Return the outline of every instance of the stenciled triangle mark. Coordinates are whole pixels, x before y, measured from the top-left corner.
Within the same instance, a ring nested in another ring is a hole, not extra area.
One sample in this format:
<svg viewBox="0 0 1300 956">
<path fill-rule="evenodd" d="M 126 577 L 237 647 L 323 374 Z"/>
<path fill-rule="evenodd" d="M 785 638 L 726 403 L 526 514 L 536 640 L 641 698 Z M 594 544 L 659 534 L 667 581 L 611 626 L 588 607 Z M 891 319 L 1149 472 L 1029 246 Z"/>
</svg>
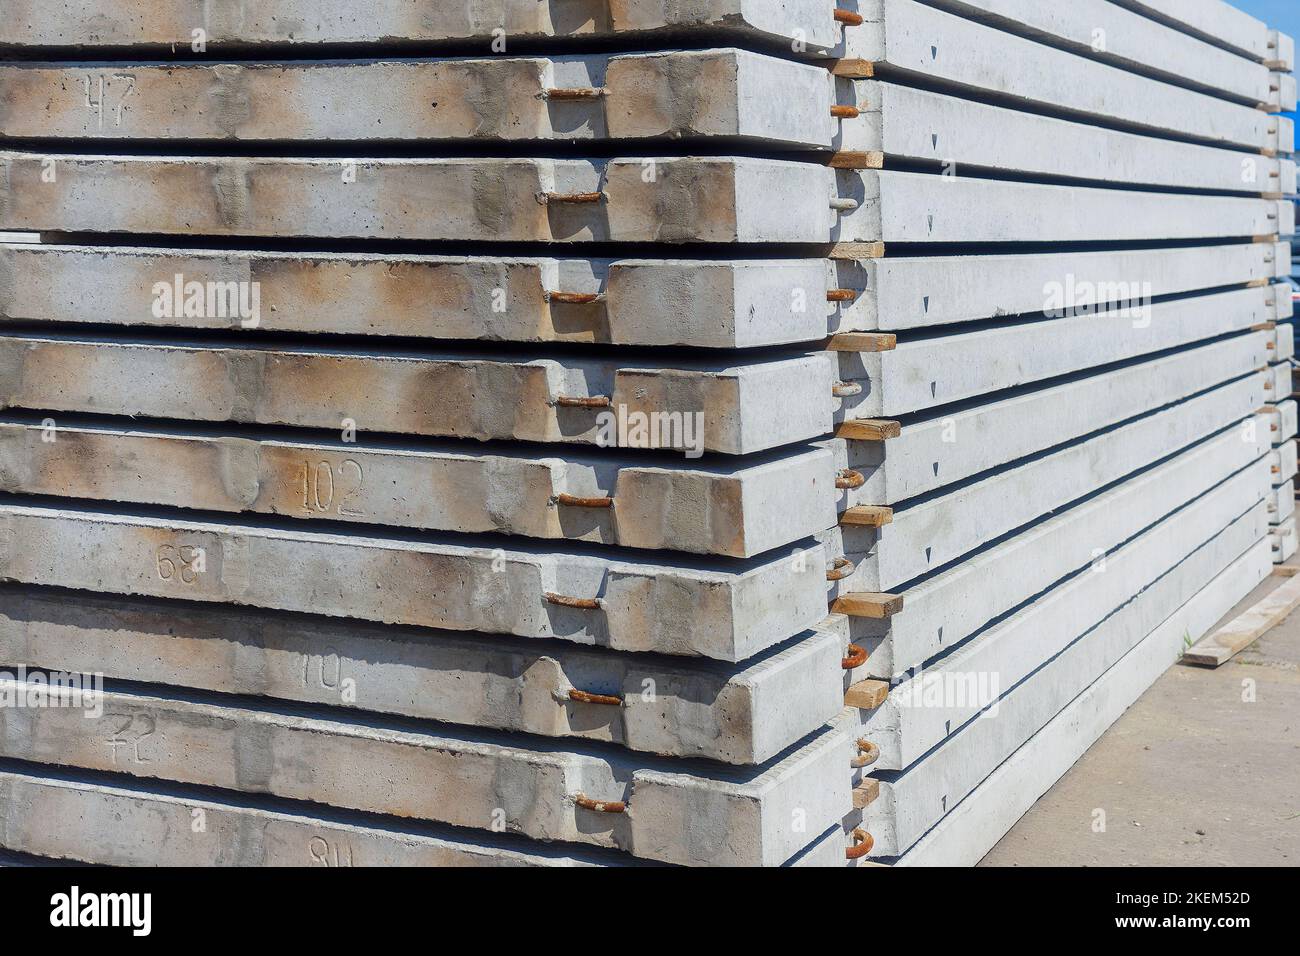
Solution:
<svg viewBox="0 0 1300 956">
<path fill-rule="evenodd" d="M 928 314 L 929 307 L 930 303 L 930 296 L 923 296 L 923 308 L 925 313 Z"/>
<path fill-rule="evenodd" d="M 933 231 L 934 217 L 933 213 L 927 216 L 928 222 L 928 230 L 931 234 Z"/>
<path fill-rule="evenodd" d="M 937 141 L 938 137 L 937 133 L 932 133 L 932 148 L 937 149 Z"/>
<path fill-rule="evenodd" d="M 937 59 L 937 46 L 933 45 L 931 47 L 932 60 Z"/>
<path fill-rule="evenodd" d="M 926 547 L 925 552 L 927 563 L 929 563 L 931 559 L 931 555 L 932 547 Z"/>
</svg>

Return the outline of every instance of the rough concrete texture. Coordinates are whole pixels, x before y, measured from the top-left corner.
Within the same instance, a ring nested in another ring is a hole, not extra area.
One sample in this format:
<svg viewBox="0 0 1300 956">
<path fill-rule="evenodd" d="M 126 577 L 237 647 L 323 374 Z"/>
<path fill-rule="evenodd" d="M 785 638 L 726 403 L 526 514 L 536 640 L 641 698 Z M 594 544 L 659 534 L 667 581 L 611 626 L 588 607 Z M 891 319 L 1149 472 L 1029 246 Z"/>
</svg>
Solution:
<svg viewBox="0 0 1300 956">
<path fill-rule="evenodd" d="M 846 492 L 846 505 L 896 505 L 961 480 L 1152 411 L 1237 378 L 1257 373 L 1262 388 L 1268 384 L 1267 375 L 1257 372 L 1267 364 L 1269 332 L 1259 331 L 1194 347 L 1099 374 L 1089 371 L 1058 385 L 1036 389 L 1011 397 L 908 421 L 897 436 L 881 443 L 840 438 L 824 443 L 840 457 L 841 467 L 850 467 L 866 477 L 864 485 Z M 1081 402 L 1087 402 L 1088 416 L 1076 414 Z M 1276 439 L 1280 432 L 1274 430 L 1273 414 L 1270 418 L 1270 434 Z"/>
<path fill-rule="evenodd" d="M 573 737 L 620 744 L 633 750 L 741 764 L 764 763 L 832 719 L 843 707 L 842 659 L 845 641 L 838 626 L 814 629 L 741 665 L 589 650 L 561 642 L 541 643 L 488 635 L 474 635 L 218 607 L 79 593 L 74 601 L 63 592 L 9 586 L 0 590 L 0 665 L 99 674 L 116 679 L 310 703 L 554 737 Z M 572 699 L 571 692 L 616 700 Z"/>
<path fill-rule="evenodd" d="M 603 554 L 532 548 L 444 536 L 401 537 L 374 529 L 372 537 L 251 525 L 230 525 L 181 519 L 8 504 L 0 505 L 0 577 L 15 581 L 113 593 L 244 605 L 394 623 L 567 640 L 583 644 L 739 661 L 793 637 L 820 621 L 826 614 L 826 556 L 819 544 L 763 559 L 704 562 L 623 559 Z"/>
<path fill-rule="evenodd" d="M 1252 107 L 1146 77 L 1009 33 L 909 0 L 867 0 L 858 7 L 870 23 L 847 33 L 846 55 L 923 80 L 949 82 L 979 93 L 995 93 L 1020 106 L 1054 110 L 1068 115 L 1104 120 L 1162 134 L 1172 134 L 1259 151 L 1291 152 L 1294 144 L 1284 139 L 1288 132 L 1274 117 Z"/>
<path fill-rule="evenodd" d="M 905 256 L 838 264 L 839 284 L 863 292 L 833 320 L 832 331 L 877 330 L 901 331 L 986 318 L 1038 314 L 1051 304 L 1066 309 L 1103 306 L 1133 299 L 1134 290 L 1148 289 L 1152 297 L 1268 281 L 1290 275 L 1291 253 L 1289 243 L 1254 243 L 1114 252 L 1062 252 L 1045 254 Z"/>
<path fill-rule="evenodd" d="M 1173 141 L 1028 113 L 944 94 L 884 82 L 842 80 L 838 100 L 863 110 L 861 117 L 843 122 L 838 146 L 846 150 L 881 152 L 892 157 L 941 162 L 948 177 L 990 169 L 1027 174 L 1061 176 L 1111 183 L 1209 189 L 1256 194 L 1293 194 L 1296 187 L 1295 162 L 1262 156 L 1246 156 L 1235 150 Z"/>
<path fill-rule="evenodd" d="M 854 641 L 869 651 L 868 667 L 872 676 L 892 679 L 950 649 L 999 617 L 1077 571 L 1100 564 L 1111 551 L 1174 510 L 1192 502 L 1242 467 L 1251 467 L 1263 486 L 1261 446 L 1246 446 L 1233 431 L 1200 444 L 1073 507 L 1060 510 L 1011 537 L 907 589 L 903 609 L 884 622 L 854 621 Z"/>
<path fill-rule="evenodd" d="M 89 156 L 6 151 L 0 154 L 0 227 L 11 230 L 482 241 L 729 243 L 1112 241 L 1268 236 L 1295 232 L 1292 205 L 1259 199 L 1109 190 L 952 177 L 937 191 L 931 174 L 832 169 L 784 160 L 729 157 L 590 160 L 562 159 L 338 159 L 218 157 Z M 839 212 L 832 203 L 857 204 Z"/>
<path fill-rule="evenodd" d="M 477 0 L 472 4 L 440 4 L 427 9 L 404 0 L 368 0 L 365 16 L 357 16 L 354 0 L 154 0 L 146 14 L 110 0 L 10 0 L 7 20 L 0 29 L 0 45 L 35 46 L 157 46 L 190 45 L 195 28 L 204 29 L 209 44 L 260 47 L 327 43 L 424 44 L 469 41 L 486 48 L 493 39 L 538 39 L 550 37 L 602 38 L 622 34 L 648 33 L 657 45 L 703 33 L 781 41 L 784 47 L 796 39 L 807 45 L 810 54 L 829 50 L 840 42 L 841 28 L 833 18 L 833 0 L 706 0 L 685 5 L 661 0 L 554 0 L 522 4 L 513 0 Z"/>
<path fill-rule="evenodd" d="M 764 767 L 748 770 L 695 767 L 602 752 L 571 743 L 564 752 L 527 746 L 521 738 L 481 736 L 377 718 L 342 721 L 326 710 L 300 712 L 180 691 L 140 689 L 105 683 L 102 715 L 71 706 L 0 708 L 0 736 L 5 757 L 276 796 L 397 816 L 437 821 L 475 830 L 502 830 L 547 842 L 589 843 L 664 862 L 687 865 L 780 866 L 842 818 L 850 808 L 851 740 L 834 725 Z M 30 694 L 31 679 L 0 679 L 0 694 Z M 585 800 L 626 802 L 627 812 L 606 812 L 582 805 Z"/>
<path fill-rule="evenodd" d="M 971 866 L 978 862 L 990 848 L 1079 757 L 1181 655 L 1187 643 L 1207 633 L 1224 612 L 1270 574 L 1267 543 L 1260 542 L 1151 633 L 1141 644 L 1057 715 L 919 841 L 898 863 L 916 866 Z M 1075 861 L 1057 853 L 1054 862 L 1071 866 Z M 1088 826 L 1100 819 L 1089 812 Z M 1098 809 L 1094 800 L 1089 810 Z M 1165 795 L 1160 800 L 1176 799 Z"/>
<path fill-rule="evenodd" d="M 15 138 L 247 141 L 339 141 L 470 140 L 478 144 L 500 141 L 724 138 L 798 148 L 829 148 L 838 122 L 830 113 L 833 80 L 824 68 L 736 49 L 607 56 L 457 58 L 362 62 L 152 63 L 117 62 L 107 67 L 14 64 L 0 67 L 0 135 Z M 577 98 L 566 91 L 589 91 Z"/>
<path fill-rule="evenodd" d="M 1300 764 L 1294 716 L 1300 707 L 1300 618 L 1295 613 L 1218 669 L 1179 664 L 1169 668 L 1033 806 L 981 862 L 986 866 L 1292 866 L 1300 855 L 1295 796 L 1300 790 Z M 1232 621 L 1287 579 L 1268 577 L 1208 630 Z M 1103 831 L 1094 826 L 1099 808 L 1105 814 Z M 1212 788 L 1203 785 L 1207 777 L 1216 780 Z"/>
<path fill-rule="evenodd" d="M 53 412 L 79 412 L 191 420 L 286 425 L 335 431 L 348 438 L 367 432 L 531 441 L 746 454 L 814 438 L 829 432 L 835 399 L 833 363 L 828 353 L 718 361 L 685 358 L 666 369 L 648 354 L 639 365 L 628 357 L 579 359 L 493 354 L 472 349 L 455 352 L 366 351 L 302 345 L 233 346 L 159 340 L 16 335 L 0 335 L 0 397 L 6 406 Z"/>
<path fill-rule="evenodd" d="M 1138 301 L 1103 311 L 1048 318 L 948 335 L 902 339 L 894 350 L 871 353 L 838 352 L 839 379 L 863 384 L 862 393 L 845 400 L 839 416 L 846 420 L 901 415 L 1129 359 L 1249 330 L 1290 316 L 1292 305 L 1286 286 L 1276 285 L 1151 304 Z"/>
<path fill-rule="evenodd" d="M 298 809 L 286 803 L 261 806 L 238 794 L 219 796 L 152 784 L 145 789 L 129 779 L 63 772 L 4 761 L 0 763 L 0 843 L 6 848 L 53 859 L 122 866 L 569 866 L 614 865 L 609 855 L 580 847 L 552 848 L 411 821 L 396 829 L 389 821 L 315 807 Z"/>
<path fill-rule="evenodd" d="M 101 246 L 0 244 L 0 316 L 27 321 L 72 322 L 274 332 L 377 335 L 466 340 L 744 348 L 812 341 L 826 336 L 829 319 L 855 304 L 826 302 L 826 293 L 836 286 L 831 265 L 816 259 L 752 260 L 575 259 L 318 253 L 221 252 Z M 1257 277 L 1227 265 L 1232 280 Z M 1233 250 L 1219 250 L 1221 257 L 1232 258 Z M 211 287 L 214 308 L 206 308 Z"/>
<path fill-rule="evenodd" d="M 1254 198 L 1128 191 L 951 176 L 937 184 L 934 175 L 914 172 L 841 170 L 839 193 L 860 203 L 857 210 L 843 214 L 834 235 L 843 242 L 927 243 L 1121 241 L 1271 237 L 1295 233 L 1293 203 Z"/>
<path fill-rule="evenodd" d="M 506 242 L 823 243 L 834 240 L 836 173 L 825 166 L 782 160 L 733 157 L 652 157 L 603 160 L 506 158 L 428 159 L 100 156 L 0 151 L 0 228 L 15 230 Z"/>
<path fill-rule="evenodd" d="M 854 573 L 834 586 L 843 591 L 892 591 L 1064 505 L 1082 498 L 1213 433 L 1235 426 L 1240 445 L 1253 457 L 1268 455 L 1268 426 L 1264 416 L 1250 417 L 1262 398 L 1257 376 L 1239 381 L 1041 456 L 893 512 L 893 521 L 880 529 L 846 526 L 819 536 L 830 552 L 840 552 L 858 564 Z"/>
<path fill-rule="evenodd" d="M 1105 0 L 1075 0 L 1068 4 L 1045 4 L 1032 0 L 936 0 L 936 6 L 996 27 L 1066 48 L 1073 52 L 1129 70 L 1195 86 L 1234 98 L 1246 105 L 1275 104 L 1269 68 L 1258 61 L 1242 57 Z M 1282 109 L 1294 110 L 1294 103 Z"/>
<path fill-rule="evenodd" d="M 0 489 L 6 492 L 319 519 L 417 529 L 472 533 L 495 532 L 539 538 L 587 541 L 630 547 L 749 557 L 791 544 L 836 525 L 836 466 L 831 450 L 796 446 L 771 454 L 696 465 L 669 456 L 651 463 L 568 454 L 549 458 L 503 449 L 489 454 L 447 444 L 423 448 L 328 441 L 287 441 L 185 425 L 171 430 L 140 427 L 128 430 L 62 422 L 54 429 L 34 418 L 16 420 L 0 417 Z"/>
<path fill-rule="evenodd" d="M 868 808 L 866 817 L 873 834 L 890 832 L 890 839 L 880 840 L 880 855 L 899 856 L 1033 735 L 1187 601 L 1191 599 L 1258 539 L 1248 537 L 1260 531 L 1259 507 L 1250 518 L 1215 537 L 1209 525 L 1200 529 L 1206 543 L 1176 564 L 1160 566 L 1157 578 L 1143 577 L 1143 589 L 1087 630 L 1070 627 L 1070 644 L 1015 686 L 1006 689 L 992 710 L 962 728 L 919 763 L 900 774 L 883 774 L 882 790 L 889 789 L 889 797 Z"/>
</svg>

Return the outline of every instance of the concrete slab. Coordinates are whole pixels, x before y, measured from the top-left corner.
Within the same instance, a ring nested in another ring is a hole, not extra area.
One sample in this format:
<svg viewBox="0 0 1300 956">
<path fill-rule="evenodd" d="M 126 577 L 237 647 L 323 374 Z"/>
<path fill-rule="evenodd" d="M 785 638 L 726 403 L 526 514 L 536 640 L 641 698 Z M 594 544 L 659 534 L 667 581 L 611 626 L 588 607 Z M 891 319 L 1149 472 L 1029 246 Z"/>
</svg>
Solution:
<svg viewBox="0 0 1300 956">
<path fill-rule="evenodd" d="M 1271 571 L 1266 542 L 1261 541 L 1174 614 L 1152 631 L 1144 641 L 1061 712 L 1002 765 L 897 862 L 903 866 L 973 866 L 1070 767 L 1181 654 L 1187 640 L 1195 640 L 1211 630 L 1217 620 Z M 1089 787 L 1087 816 L 1080 818 L 1079 831 L 1093 848 L 1108 845 L 1092 831 L 1096 808 L 1104 799 L 1095 787 Z M 1162 819 L 1170 812 L 1169 775 L 1162 772 L 1159 798 Z M 1051 859 L 1057 864 L 1082 862 L 1078 853 L 1066 854 L 1055 848 Z M 1204 753 L 1203 738 L 1185 736 L 1180 727 L 1180 739 Z M 1183 771 L 1203 776 L 1203 765 L 1191 761 L 1182 763 Z M 1156 767 L 1145 747 L 1140 758 L 1144 767 Z M 1261 739 L 1261 744 L 1273 752 L 1275 742 Z M 1255 779 L 1242 777 L 1255 791 Z M 1201 796 L 1195 795 L 1198 808 L 1205 805 Z"/>
<path fill-rule="evenodd" d="M 666 369 L 657 356 L 584 359 L 513 354 L 504 356 L 477 348 L 457 352 L 373 351 L 287 344 L 255 347 L 160 338 L 113 339 L 8 334 L 0 337 L 0 395 L 7 407 L 190 420 L 290 425 L 331 430 L 350 440 L 358 433 L 379 432 L 479 439 L 506 439 L 648 449 L 669 448 L 697 456 L 708 451 L 742 455 L 819 437 L 832 429 L 834 373 L 832 356 L 825 352 L 729 362 L 685 357 Z"/>
<path fill-rule="evenodd" d="M 1239 8 L 1221 0 L 1116 0 L 1120 5 L 1130 8 L 1162 23 L 1182 30 L 1225 48 L 1260 61 L 1275 59 L 1278 54 L 1275 46 L 1270 45 L 1274 38 L 1265 24 Z"/>
<path fill-rule="evenodd" d="M 959 85 L 975 95 L 994 94 L 1015 105 L 1054 110 L 1066 115 L 1102 120 L 1159 133 L 1261 151 L 1291 152 L 1277 121 L 1259 110 L 1147 77 L 1015 35 L 909 0 L 870 0 L 858 6 L 868 23 L 846 34 L 846 59 L 869 61 L 882 79 L 889 74 Z"/>
<path fill-rule="evenodd" d="M 827 293 L 836 287 L 832 266 L 817 259 L 743 260 L 691 260 L 296 253 L 141 248 L 137 247 L 0 244 L 0 316 L 19 320 L 325 334 L 356 334 L 484 341 L 595 343 L 733 349 L 815 341 L 826 336 L 830 317 L 852 305 L 827 302 Z M 1226 267 L 1233 280 L 1246 281 L 1246 269 Z"/>
<path fill-rule="evenodd" d="M 1271 457 L 1272 482 L 1274 487 L 1278 487 L 1293 482 L 1297 475 L 1297 441 L 1290 440 L 1273 449 Z"/>
<path fill-rule="evenodd" d="M 1270 281 L 1290 274 L 1290 244 L 1245 243 L 1241 244 L 1098 252 L 997 255 L 899 256 L 837 264 L 840 285 L 863 292 L 833 320 L 832 331 L 908 330 L 995 317 L 1038 314 L 1055 305 L 1067 310 L 1131 301 L 1134 289 L 1149 289 L 1153 298 L 1188 292 Z"/>
<path fill-rule="evenodd" d="M 7 230 L 489 242 L 846 243 L 880 242 L 1033 242 L 1262 237 L 1294 233 L 1293 206 L 1260 199 L 1109 190 L 952 177 L 941 183 L 931 174 L 839 169 L 785 160 L 736 157 L 580 159 L 420 159 L 103 156 L 0 151 L 0 226 Z"/>
<path fill-rule="evenodd" d="M 742 661 L 817 624 L 826 615 L 826 556 L 818 544 L 766 559 L 697 561 L 629 560 L 608 554 L 501 546 L 500 540 L 442 536 L 401 537 L 373 529 L 371 536 L 294 530 L 260 524 L 233 525 L 148 515 L 4 503 L 0 505 L 0 573 L 12 581 L 105 592 L 241 605 L 393 623 L 567 640 L 585 645 Z"/>
<path fill-rule="evenodd" d="M 945 177 L 960 177 L 968 171 L 995 170 L 1035 176 L 1059 176 L 1109 183 L 1218 190 L 1254 194 L 1294 193 L 1296 180 L 1294 162 L 1257 155 L 1243 155 L 1239 150 L 1197 145 L 1059 119 L 916 88 L 869 80 L 841 80 L 840 102 L 862 109 L 862 116 L 842 123 L 838 145 L 844 150 L 883 153 L 888 167 L 894 158 L 942 163 Z"/>
<path fill-rule="evenodd" d="M 1277 526 L 1295 514 L 1296 506 L 1294 483 L 1273 489 L 1269 496 L 1268 503 L 1268 509 L 1270 525 Z"/>
<path fill-rule="evenodd" d="M 874 353 L 838 353 L 840 380 L 863 384 L 861 394 L 846 399 L 837 418 L 844 420 L 890 417 L 941 406 L 993 392 L 1204 341 L 1235 332 L 1240 334 L 1287 316 L 1291 310 L 1290 294 L 1280 285 L 1184 298 L 1152 304 L 1139 301 L 1100 312 L 1032 320 L 953 334 L 902 338 L 894 350 Z"/>
<path fill-rule="evenodd" d="M 1105 0 L 1078 0 L 1069 4 L 1043 4 L 1028 0 L 934 0 L 934 5 L 949 12 L 1122 68 L 1238 100 L 1249 106 L 1270 103 L 1270 70 L 1257 59 L 1247 59 Z M 1250 31 L 1257 37 L 1259 29 L 1253 24 Z"/>
<path fill-rule="evenodd" d="M 1271 528 L 1268 537 L 1274 564 L 1282 564 L 1288 562 L 1297 552 L 1298 545 L 1297 534 L 1297 523 L 1294 516 L 1283 520 L 1280 524 Z"/>
<path fill-rule="evenodd" d="M 458 141 L 489 142 L 722 139 L 793 148 L 829 148 L 840 121 L 831 115 L 833 82 L 824 67 L 733 49 L 608 55 L 305 61 L 156 63 L 118 60 L 110 66 L 27 63 L 0 64 L 0 135 L 16 139 L 219 141 L 306 141 L 315 144 L 349 141 Z"/>
<path fill-rule="evenodd" d="M 1212 581 L 1245 551 L 1235 529 L 1210 538 L 1211 528 L 1203 528 L 1207 543 L 1159 576 L 1113 614 L 1080 636 L 1014 687 L 1007 688 L 987 717 L 971 721 L 923 760 L 899 774 L 881 774 L 882 798 L 866 809 L 866 821 L 884 857 L 901 855 L 1024 743 L 1143 640 L 1145 636 Z M 1259 530 L 1258 519 L 1248 529 Z"/>
<path fill-rule="evenodd" d="M 749 765 L 763 763 L 833 719 L 843 708 L 842 658 L 846 639 L 835 629 L 816 628 L 739 666 L 695 659 L 623 654 L 582 648 L 561 641 L 543 642 L 269 612 L 239 608 L 78 593 L 73 601 L 66 592 L 10 585 L 0 588 L 0 665 L 102 675 L 115 679 L 309 703 L 539 735 L 616 743 L 636 751 Z"/>
<path fill-rule="evenodd" d="M 414 8 L 405 0 L 368 0 L 365 17 L 357 17 L 353 0 L 243 0 L 236 6 L 204 0 L 157 0 L 145 17 L 113 0 L 12 0 L 9 19 L 0 35 L 0 45 L 118 47 L 191 45 L 195 28 L 204 31 L 206 42 L 217 47 L 285 47 L 318 44 L 373 44 L 385 46 L 440 45 L 472 42 L 475 47 L 549 38 L 608 38 L 645 33 L 660 40 L 719 34 L 777 42 L 787 47 L 796 39 L 813 53 L 837 45 L 842 30 L 833 17 L 833 0 L 789 0 L 775 5 L 766 0 L 713 0 L 687 7 L 634 0 L 555 0 L 525 5 L 499 0 L 428 10 Z"/>
<path fill-rule="evenodd" d="M 594 242 L 727 243 L 733 242 L 828 243 L 837 220 L 835 171 L 823 166 L 782 160 L 733 157 L 652 157 L 603 160 L 506 158 L 432 159 L 104 156 L 0 151 L 0 228 L 15 230 L 491 242 Z M 772 194 L 788 197 L 780 206 L 770 201 Z"/>
<path fill-rule="evenodd" d="M 153 784 L 145 788 L 130 779 L 31 767 L 7 760 L 0 763 L 0 843 L 9 849 L 61 860 L 121 866 L 286 866 L 309 867 L 386 866 L 580 866 L 617 865 L 611 853 L 580 847 L 551 847 L 410 821 L 400 828 L 381 818 L 272 801 L 255 802 L 237 794 L 221 795 Z"/>
<path fill-rule="evenodd" d="M 854 469 L 866 477 L 862 487 L 845 492 L 845 505 L 894 505 L 1149 412 L 1237 378 L 1255 374 L 1262 390 L 1269 380 L 1266 374 L 1268 331 L 1258 331 L 1178 351 L 1097 374 L 1080 374 L 1061 384 L 902 423 L 897 437 L 881 442 L 844 437 L 824 443 L 839 456 L 840 466 Z M 1280 412 L 1270 417 L 1270 435 L 1277 441 L 1279 422 Z M 851 423 L 841 428 L 841 435 L 854 436 Z"/>
<path fill-rule="evenodd" d="M 1263 416 L 1252 417 L 1261 395 L 1257 378 L 1244 379 L 1028 461 L 893 512 L 893 521 L 879 529 L 846 526 L 821 537 L 830 552 L 840 551 L 857 565 L 854 573 L 835 585 L 842 592 L 891 592 L 1058 508 L 1084 497 L 1222 429 L 1237 426 L 1241 444 L 1265 456 L 1270 454 L 1267 423 Z"/>
<path fill-rule="evenodd" d="M 851 741 L 836 723 L 762 768 L 717 768 L 601 751 L 568 740 L 565 750 L 536 746 L 516 736 L 496 736 L 351 713 L 343 718 L 326 708 L 286 710 L 262 703 L 176 690 L 104 682 L 101 712 L 69 706 L 0 708 L 0 744 L 6 757 L 295 799 L 382 814 L 442 822 L 472 830 L 503 831 L 547 842 L 592 844 L 667 863 L 720 866 L 775 866 L 785 862 L 850 812 Z M 34 673 L 25 679 L 0 678 L 0 694 L 29 699 L 41 679 Z M 592 808 L 587 801 L 606 806 L 620 802 L 626 810 Z"/>
<path fill-rule="evenodd" d="M 667 456 L 641 465 L 636 459 L 574 455 L 550 457 L 497 447 L 491 453 L 455 444 L 284 440 L 262 433 L 181 424 L 176 429 L 139 426 L 126 429 L 62 420 L 52 428 L 47 419 L 0 416 L 0 491 L 180 507 L 232 513 L 252 513 L 467 533 L 495 533 L 747 558 L 794 543 L 836 525 L 836 463 L 830 450 L 797 446 L 779 453 L 695 464 Z"/>
<path fill-rule="evenodd" d="M 1104 564 L 1081 572 L 1045 593 L 1031 604 L 948 653 L 894 689 L 881 707 L 863 717 L 863 732 L 882 750 L 873 770 L 902 770 L 924 761 L 931 749 L 959 734 L 961 729 L 1089 630 L 1157 581 L 1164 573 L 1228 527 L 1234 528 L 1219 553 L 1222 560 L 1207 573 L 1206 581 L 1267 534 L 1267 514 L 1258 469 L 1247 469 L 1144 533 L 1105 556 Z M 983 681 L 984 693 L 970 692 L 977 677 Z M 1183 601 L 1205 584 L 1192 583 Z M 961 693 L 942 693 L 950 685 L 960 684 Z M 1072 699 L 1077 690 L 1057 702 L 1058 709 Z M 1155 620 L 1161 620 L 1173 611 L 1167 606 Z"/>
<path fill-rule="evenodd" d="M 840 171 L 840 195 L 855 200 L 859 208 L 843 215 L 835 231 L 836 240 L 848 243 L 874 241 L 889 243 L 991 243 L 1132 242 L 1153 240 L 1273 237 L 1295 233 L 1293 203 L 1231 196 L 1186 195 L 1032 183 L 908 172 Z"/>
<path fill-rule="evenodd" d="M 1058 512 L 905 591 L 903 609 L 885 621 L 853 620 L 853 641 L 870 652 L 866 666 L 869 676 L 891 680 L 947 651 L 1003 615 L 1077 571 L 1104 569 L 1109 552 L 1175 510 L 1191 503 L 1245 466 L 1254 470 L 1260 489 L 1265 483 L 1262 443 L 1246 444 L 1235 429 L 1201 443 L 1081 503 Z"/>
</svg>

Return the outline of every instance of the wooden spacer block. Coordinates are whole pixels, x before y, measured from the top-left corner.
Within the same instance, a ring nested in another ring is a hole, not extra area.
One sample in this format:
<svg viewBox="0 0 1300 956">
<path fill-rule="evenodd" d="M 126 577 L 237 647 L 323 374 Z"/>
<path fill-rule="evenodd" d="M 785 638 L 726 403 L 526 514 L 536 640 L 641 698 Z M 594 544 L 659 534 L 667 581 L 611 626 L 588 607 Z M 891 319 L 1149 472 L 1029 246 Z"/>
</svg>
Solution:
<svg viewBox="0 0 1300 956">
<path fill-rule="evenodd" d="M 901 433 L 901 425 L 898 421 L 886 420 L 867 419 L 845 421 L 837 428 L 836 437 L 844 439 L 866 441 L 883 441 L 900 437 Z"/>
<path fill-rule="evenodd" d="M 871 710 L 880 707 L 888 697 L 889 687 L 888 682 L 879 680 L 863 680 L 852 685 L 845 693 L 845 706 L 866 710 Z"/>
<path fill-rule="evenodd" d="M 827 345 L 828 351 L 845 352 L 857 352 L 861 353 L 890 351 L 897 347 L 897 336 L 892 333 L 869 333 L 855 332 L 853 333 L 838 333 L 831 336 Z"/>
<path fill-rule="evenodd" d="M 872 259 L 882 258 L 887 254 L 884 241 L 877 242 L 840 242 L 832 245 L 829 255 L 830 259 L 849 260 Z"/>
<path fill-rule="evenodd" d="M 854 809 L 863 810 L 878 798 L 880 790 L 879 781 L 873 778 L 866 778 L 854 788 L 852 793 Z"/>
<path fill-rule="evenodd" d="M 884 169 L 885 156 L 883 152 L 873 151 L 841 151 L 833 154 L 829 162 L 830 168 L 843 169 Z"/>
<path fill-rule="evenodd" d="M 843 58 L 833 62 L 831 69 L 832 75 L 853 78 L 872 78 L 875 74 L 873 61 L 858 58 Z"/>
<path fill-rule="evenodd" d="M 831 611 L 853 617 L 860 617 L 878 620 L 886 619 L 901 611 L 904 605 L 903 595 L 883 593 L 858 592 L 837 597 L 830 606 Z"/>
<path fill-rule="evenodd" d="M 893 509 L 885 506 L 855 506 L 847 509 L 840 517 L 840 524 L 850 526 L 879 528 L 891 523 L 893 519 Z"/>
</svg>

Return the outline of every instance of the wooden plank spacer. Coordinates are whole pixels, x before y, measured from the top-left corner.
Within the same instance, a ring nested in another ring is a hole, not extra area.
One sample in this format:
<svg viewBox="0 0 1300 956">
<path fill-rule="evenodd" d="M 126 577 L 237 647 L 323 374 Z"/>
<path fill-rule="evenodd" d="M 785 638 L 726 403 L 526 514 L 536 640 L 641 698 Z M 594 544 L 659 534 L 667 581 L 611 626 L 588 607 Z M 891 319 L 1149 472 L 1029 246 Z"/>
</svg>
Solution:
<svg viewBox="0 0 1300 956">
<path fill-rule="evenodd" d="M 832 154 L 829 163 L 830 168 L 843 169 L 884 169 L 885 153 L 876 151 L 840 151 Z"/>
<path fill-rule="evenodd" d="M 834 61 L 831 66 L 831 73 L 836 76 L 851 78 L 871 78 L 875 76 L 874 62 L 859 58 L 843 58 Z"/>
<path fill-rule="evenodd" d="M 849 507 L 840 517 L 840 524 L 844 526 L 879 528 L 892 523 L 893 517 L 893 509 L 885 506 L 864 506 Z"/>
<path fill-rule="evenodd" d="M 837 352 L 874 353 L 894 350 L 897 346 L 897 335 L 890 333 L 872 333 L 855 332 L 851 333 L 838 333 L 831 336 L 827 344 L 827 350 Z"/>
<path fill-rule="evenodd" d="M 841 260 L 855 260 L 883 258 L 886 254 L 886 247 L 883 241 L 875 242 L 839 242 L 833 244 L 829 253 L 829 258 Z"/>
<path fill-rule="evenodd" d="M 841 596 L 833 601 L 830 608 L 832 612 L 845 614 L 850 617 L 861 617 L 876 620 L 884 620 L 900 612 L 904 605 L 904 599 L 902 595 L 883 593 L 858 592 Z"/>
<path fill-rule="evenodd" d="M 869 679 L 854 683 L 845 693 L 845 706 L 866 710 L 875 709 L 882 705 L 889 695 L 889 683 L 881 680 Z"/>
<path fill-rule="evenodd" d="M 883 441 L 900 437 L 901 433 L 901 422 L 889 420 L 865 419 L 863 420 L 851 420 L 841 423 L 836 432 L 836 437 L 844 439 L 866 441 Z"/>
<path fill-rule="evenodd" d="M 873 778 L 864 778 L 852 791 L 854 810 L 860 810 L 864 809 L 879 798 L 880 788 L 880 782 Z"/>
</svg>

